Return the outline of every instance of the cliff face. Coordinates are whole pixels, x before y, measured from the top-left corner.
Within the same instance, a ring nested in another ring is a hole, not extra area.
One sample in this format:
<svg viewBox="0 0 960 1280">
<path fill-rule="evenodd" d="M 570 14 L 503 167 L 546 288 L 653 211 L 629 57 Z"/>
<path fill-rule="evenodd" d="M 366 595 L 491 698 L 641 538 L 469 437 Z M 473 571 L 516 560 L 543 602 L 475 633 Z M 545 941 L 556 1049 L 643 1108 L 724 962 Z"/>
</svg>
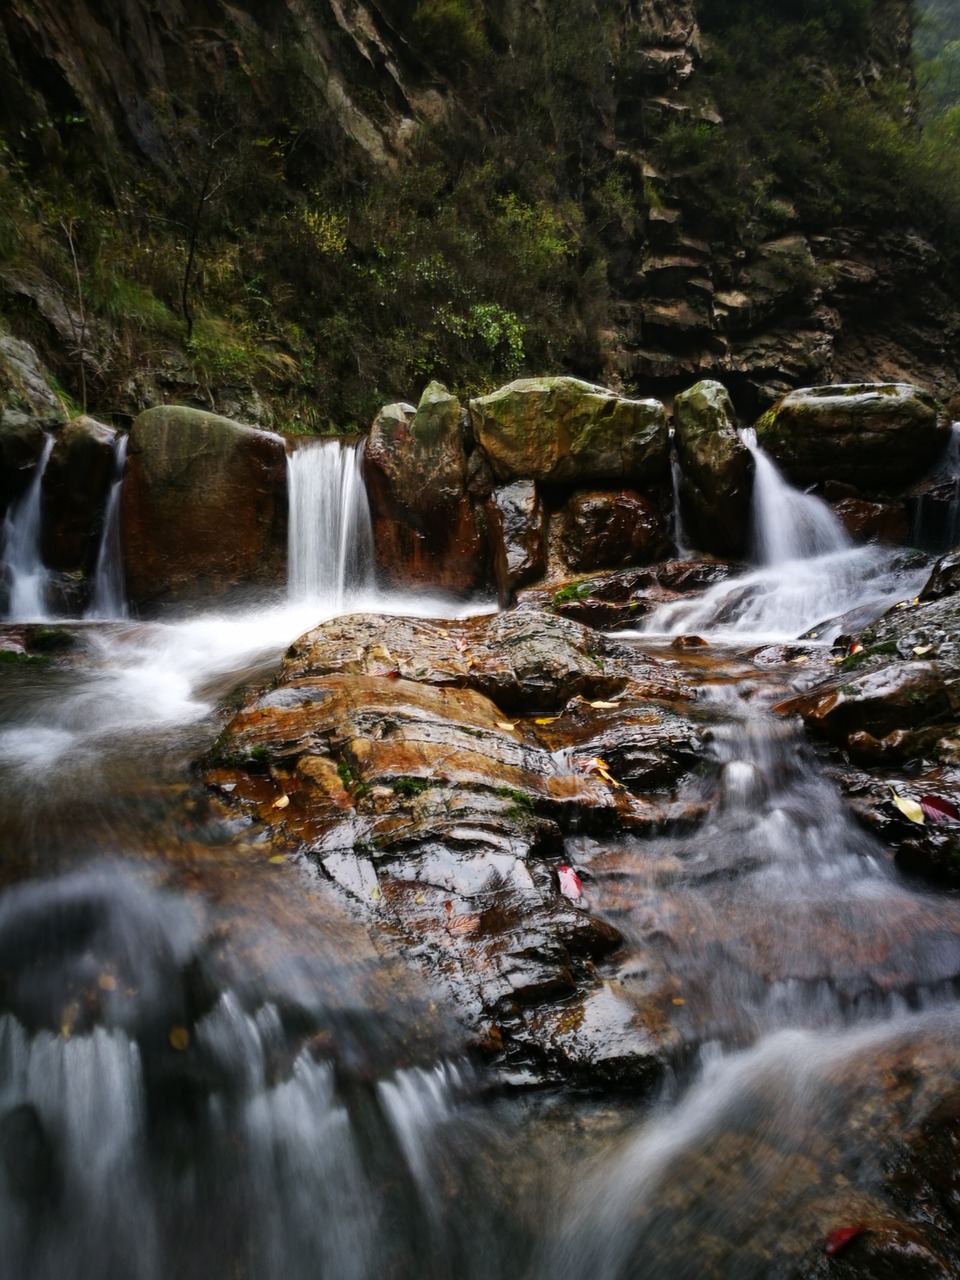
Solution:
<svg viewBox="0 0 960 1280">
<path fill-rule="evenodd" d="M 668 393 L 706 375 L 726 381 L 744 412 L 756 411 L 789 386 L 833 379 L 911 377 L 952 395 L 957 378 L 958 288 L 929 233 L 869 189 L 857 214 L 855 176 L 829 128 L 839 110 L 887 120 L 908 108 L 891 104 L 908 79 L 912 5 L 903 0 L 834 7 L 858 18 L 836 32 L 797 24 L 790 45 L 772 18 L 751 26 L 720 0 L 578 0 L 560 17 L 539 3 L 403 0 L 210 0 L 186 5 L 177 0 L 9 0 L 0 14 L 0 120 L 7 180 L 45 187 L 33 216 L 63 242 L 60 259 L 35 270 L 22 238 L 0 256 L 8 320 L 40 343 L 76 396 L 79 368 L 102 412 L 124 413 L 169 397 L 268 418 L 271 397 L 292 417 L 290 383 L 307 381 L 334 421 L 388 396 L 413 395 L 432 374 L 456 384 L 464 363 L 473 382 L 551 366 L 645 392 Z M 759 66 L 790 54 L 789 74 L 814 90 L 798 127 L 810 136 L 792 171 L 788 145 L 760 133 L 741 83 L 750 40 Z M 94 287 L 108 244 L 116 260 L 169 311 L 160 342 L 116 335 L 117 317 Z M 203 315 L 251 326 L 253 359 L 210 357 L 193 323 Z M 116 233 L 94 242 L 89 230 L 100 207 Z M 240 247 L 233 278 L 224 263 L 230 243 Z M 88 202 L 76 216 L 69 201 L 79 190 Z M 351 386 L 340 400 L 324 388 Z"/>
</svg>

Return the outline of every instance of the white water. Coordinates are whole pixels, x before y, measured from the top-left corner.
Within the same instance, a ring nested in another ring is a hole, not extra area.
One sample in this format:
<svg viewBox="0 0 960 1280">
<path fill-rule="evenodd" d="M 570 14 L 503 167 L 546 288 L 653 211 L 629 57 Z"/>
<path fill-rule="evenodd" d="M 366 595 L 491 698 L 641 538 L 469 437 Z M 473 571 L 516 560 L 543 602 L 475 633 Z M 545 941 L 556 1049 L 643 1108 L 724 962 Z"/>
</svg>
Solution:
<svg viewBox="0 0 960 1280">
<path fill-rule="evenodd" d="M 129 438 L 126 433 L 119 433 L 115 445 L 114 477 L 111 484 L 104 513 L 102 537 L 95 569 L 91 601 L 85 615 L 88 619 L 121 619 L 128 616 L 122 553 L 120 520 L 121 510 L 120 502 Z"/>
<path fill-rule="evenodd" d="M 362 445 L 336 440 L 300 443 L 288 456 L 289 527 L 288 586 L 290 599 L 320 601 L 327 607 L 342 611 L 349 600 L 357 594 L 369 593 L 373 585 L 373 544 L 371 520 L 362 473 Z"/>
<path fill-rule="evenodd" d="M 856 548 L 827 504 L 790 486 L 758 444 L 752 431 L 741 433 L 755 460 L 751 540 L 756 568 L 744 575 L 722 582 L 695 599 L 668 604 L 655 611 L 645 623 L 643 635 L 705 634 L 719 643 L 786 641 L 815 631 L 815 638 L 829 642 L 841 631 L 853 630 L 901 599 L 911 598 L 926 579 L 927 567 L 905 569 L 903 559 L 894 550 L 873 545 Z"/>
<path fill-rule="evenodd" d="M 9 508 L 4 521 L 4 570 L 9 582 L 10 597 L 7 617 L 19 621 L 44 619 L 47 615 L 46 590 L 49 575 L 43 564 L 40 547 L 41 525 L 41 488 L 43 476 L 55 442 L 54 436 L 48 436 L 30 485 L 20 499 Z"/>
</svg>

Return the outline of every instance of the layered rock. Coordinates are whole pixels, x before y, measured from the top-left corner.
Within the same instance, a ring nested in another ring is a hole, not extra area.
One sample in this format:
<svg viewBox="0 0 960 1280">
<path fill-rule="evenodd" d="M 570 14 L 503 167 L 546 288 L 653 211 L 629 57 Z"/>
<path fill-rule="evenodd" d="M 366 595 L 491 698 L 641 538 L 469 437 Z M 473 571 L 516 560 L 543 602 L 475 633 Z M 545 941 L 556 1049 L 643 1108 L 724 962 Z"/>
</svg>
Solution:
<svg viewBox="0 0 960 1280">
<path fill-rule="evenodd" d="M 736 414 L 726 389 L 718 382 L 703 380 L 674 399 L 675 442 L 681 470 L 679 493 L 684 529 L 696 548 L 722 556 L 739 556 L 745 553 L 749 532 L 753 467 L 751 455 L 739 436 Z"/>
<path fill-rule="evenodd" d="M 943 450 L 949 435 L 947 424 L 939 418 L 936 400 L 921 388 L 907 383 L 851 384 L 804 388 L 787 394 L 755 424 L 759 443 L 772 454 L 792 482 L 803 487 L 829 478 L 865 489 L 901 490 L 929 470 Z"/>
<path fill-rule="evenodd" d="M 138 417 L 131 428 L 126 479 L 122 491 L 122 540 L 130 601 L 140 607 L 223 596 L 237 589 L 275 589 L 285 584 L 287 547 L 286 458 L 282 438 L 199 410 L 179 407 L 150 408 Z"/>
<path fill-rule="evenodd" d="M 537 1078 L 605 1079 L 612 1084 L 645 1084 L 655 1076 L 671 1038 L 668 1026 L 629 1003 L 610 998 L 596 966 L 621 942 L 617 929 L 586 910 L 559 875 L 565 832 L 649 831 L 669 813 L 673 788 L 695 765 L 700 731 L 681 712 L 693 692 L 669 665 L 614 649 L 598 635 L 565 619 L 525 611 L 441 625 L 415 619 L 354 616 L 326 622 L 292 646 L 273 690 L 256 699 L 231 721 L 209 761 L 207 782 L 268 831 L 275 849 L 303 851 L 390 936 L 404 938 L 453 999 L 481 1048 L 507 1068 L 535 1070 Z M 618 765 L 595 758 L 600 741 Z M 608 770 L 623 767 L 624 781 Z"/>
</svg>

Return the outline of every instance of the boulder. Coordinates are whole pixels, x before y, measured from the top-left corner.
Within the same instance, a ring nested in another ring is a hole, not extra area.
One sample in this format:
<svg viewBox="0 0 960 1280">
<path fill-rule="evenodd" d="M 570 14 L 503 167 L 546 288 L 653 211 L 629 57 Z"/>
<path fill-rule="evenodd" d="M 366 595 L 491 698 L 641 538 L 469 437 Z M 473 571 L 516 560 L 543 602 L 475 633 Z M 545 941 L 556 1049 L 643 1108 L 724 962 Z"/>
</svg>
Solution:
<svg viewBox="0 0 960 1280">
<path fill-rule="evenodd" d="M 850 536 L 859 543 L 875 541 L 898 545 L 906 544 L 910 535 L 910 527 L 905 506 L 901 503 L 877 503 L 850 496 L 842 498 L 832 505 L 834 512 Z"/>
<path fill-rule="evenodd" d="M 561 514 L 560 548 L 565 563 L 574 573 L 649 564 L 669 553 L 670 541 L 664 519 L 648 500 L 635 491 L 580 490 L 571 496 Z"/>
<path fill-rule="evenodd" d="M 59 434 L 48 461 L 41 484 L 42 534 L 41 539 L 43 560 L 48 567 L 62 573 L 90 573 L 95 567 L 102 529 L 102 522 L 114 466 L 117 432 L 85 415 L 70 421 Z"/>
<path fill-rule="evenodd" d="M 376 562 L 381 580 L 394 587 L 433 587 L 469 594 L 487 583 L 489 576 L 485 524 L 481 511 L 468 491 L 468 461 L 466 419 L 459 401 L 438 382 L 429 383 L 416 410 L 405 404 L 387 405 L 378 415 L 367 438 L 364 465 L 374 531 Z"/>
<path fill-rule="evenodd" d="M 753 467 L 752 456 L 740 438 L 735 411 L 726 389 L 718 381 L 702 381 L 676 397 L 674 404 L 675 442 L 682 475 L 679 492 L 684 529 L 696 547 L 708 553 L 723 556 L 740 556 L 746 551 L 750 528 Z"/>
<path fill-rule="evenodd" d="M 158 407 L 141 412 L 131 428 L 127 472 L 122 491 L 122 535 L 129 599 L 137 606 L 219 597 L 237 589 L 277 587 L 285 582 L 287 545 L 286 455 L 281 437 L 188 407 Z"/>
<path fill-rule="evenodd" d="M 487 524 L 490 539 L 494 573 L 501 605 L 510 604 L 517 589 L 543 576 L 547 563 L 546 540 L 546 513 L 534 481 L 518 481 L 512 484 L 495 489 L 486 504 Z"/>
<path fill-rule="evenodd" d="M 520 379 L 493 393 L 470 401 L 469 410 L 474 432 L 498 480 L 533 479 L 547 484 L 566 483 L 624 482 L 644 486 L 661 482 L 667 474 L 669 443 L 664 407 L 658 400 L 629 400 L 601 387 L 567 377 Z"/>
<path fill-rule="evenodd" d="M 937 402 L 929 393 L 911 383 L 847 384 L 792 390 L 758 420 L 756 427 L 759 443 L 777 460 L 792 483 L 805 486 L 830 479 L 854 485 L 861 489 L 901 490 L 926 473 L 942 452 L 950 435 L 948 425 L 939 419 Z"/>
</svg>

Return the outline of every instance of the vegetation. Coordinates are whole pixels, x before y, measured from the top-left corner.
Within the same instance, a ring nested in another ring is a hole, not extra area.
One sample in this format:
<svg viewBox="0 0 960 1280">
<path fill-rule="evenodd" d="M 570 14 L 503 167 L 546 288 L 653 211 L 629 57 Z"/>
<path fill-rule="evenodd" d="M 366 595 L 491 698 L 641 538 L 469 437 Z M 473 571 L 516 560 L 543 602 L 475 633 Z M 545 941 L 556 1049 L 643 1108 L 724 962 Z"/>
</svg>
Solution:
<svg viewBox="0 0 960 1280">
<path fill-rule="evenodd" d="M 38 342 L 71 397 L 103 416 L 127 413 L 157 393 L 209 403 L 259 393 L 282 430 L 362 430 L 384 401 L 412 398 L 434 376 L 461 394 L 489 389 L 521 373 L 568 371 L 592 379 L 602 375 L 602 334 L 615 329 L 622 263 L 640 252 L 648 211 L 662 201 L 662 189 L 634 156 L 611 148 L 604 136 L 622 103 L 642 97 L 636 33 L 616 0 L 583 0 L 519 10 L 498 0 L 418 0 L 390 12 L 427 81 L 446 86 L 448 108 L 411 136 L 395 164 L 378 163 L 348 136 L 314 83 L 297 41 L 279 41 L 279 58 L 249 51 L 193 97 L 151 100 L 163 136 L 153 157 L 102 153 L 99 135 L 81 110 L 13 122 L 0 146 L 0 272 L 18 282 L 1 300 L 20 332 Z M 699 0 L 704 60 L 675 123 L 639 128 L 653 168 L 669 175 L 690 227 L 715 247 L 739 249 L 799 224 L 809 230 L 867 220 L 916 225 L 956 262 L 960 255 L 960 27 L 952 0 L 928 0 L 917 34 L 921 114 L 874 26 L 880 0 Z M 820 282 L 809 261 L 774 263 L 798 294 Z M 350 90 L 375 118 L 383 90 L 359 75 Z M 708 96 L 724 123 L 700 110 Z"/>
</svg>

